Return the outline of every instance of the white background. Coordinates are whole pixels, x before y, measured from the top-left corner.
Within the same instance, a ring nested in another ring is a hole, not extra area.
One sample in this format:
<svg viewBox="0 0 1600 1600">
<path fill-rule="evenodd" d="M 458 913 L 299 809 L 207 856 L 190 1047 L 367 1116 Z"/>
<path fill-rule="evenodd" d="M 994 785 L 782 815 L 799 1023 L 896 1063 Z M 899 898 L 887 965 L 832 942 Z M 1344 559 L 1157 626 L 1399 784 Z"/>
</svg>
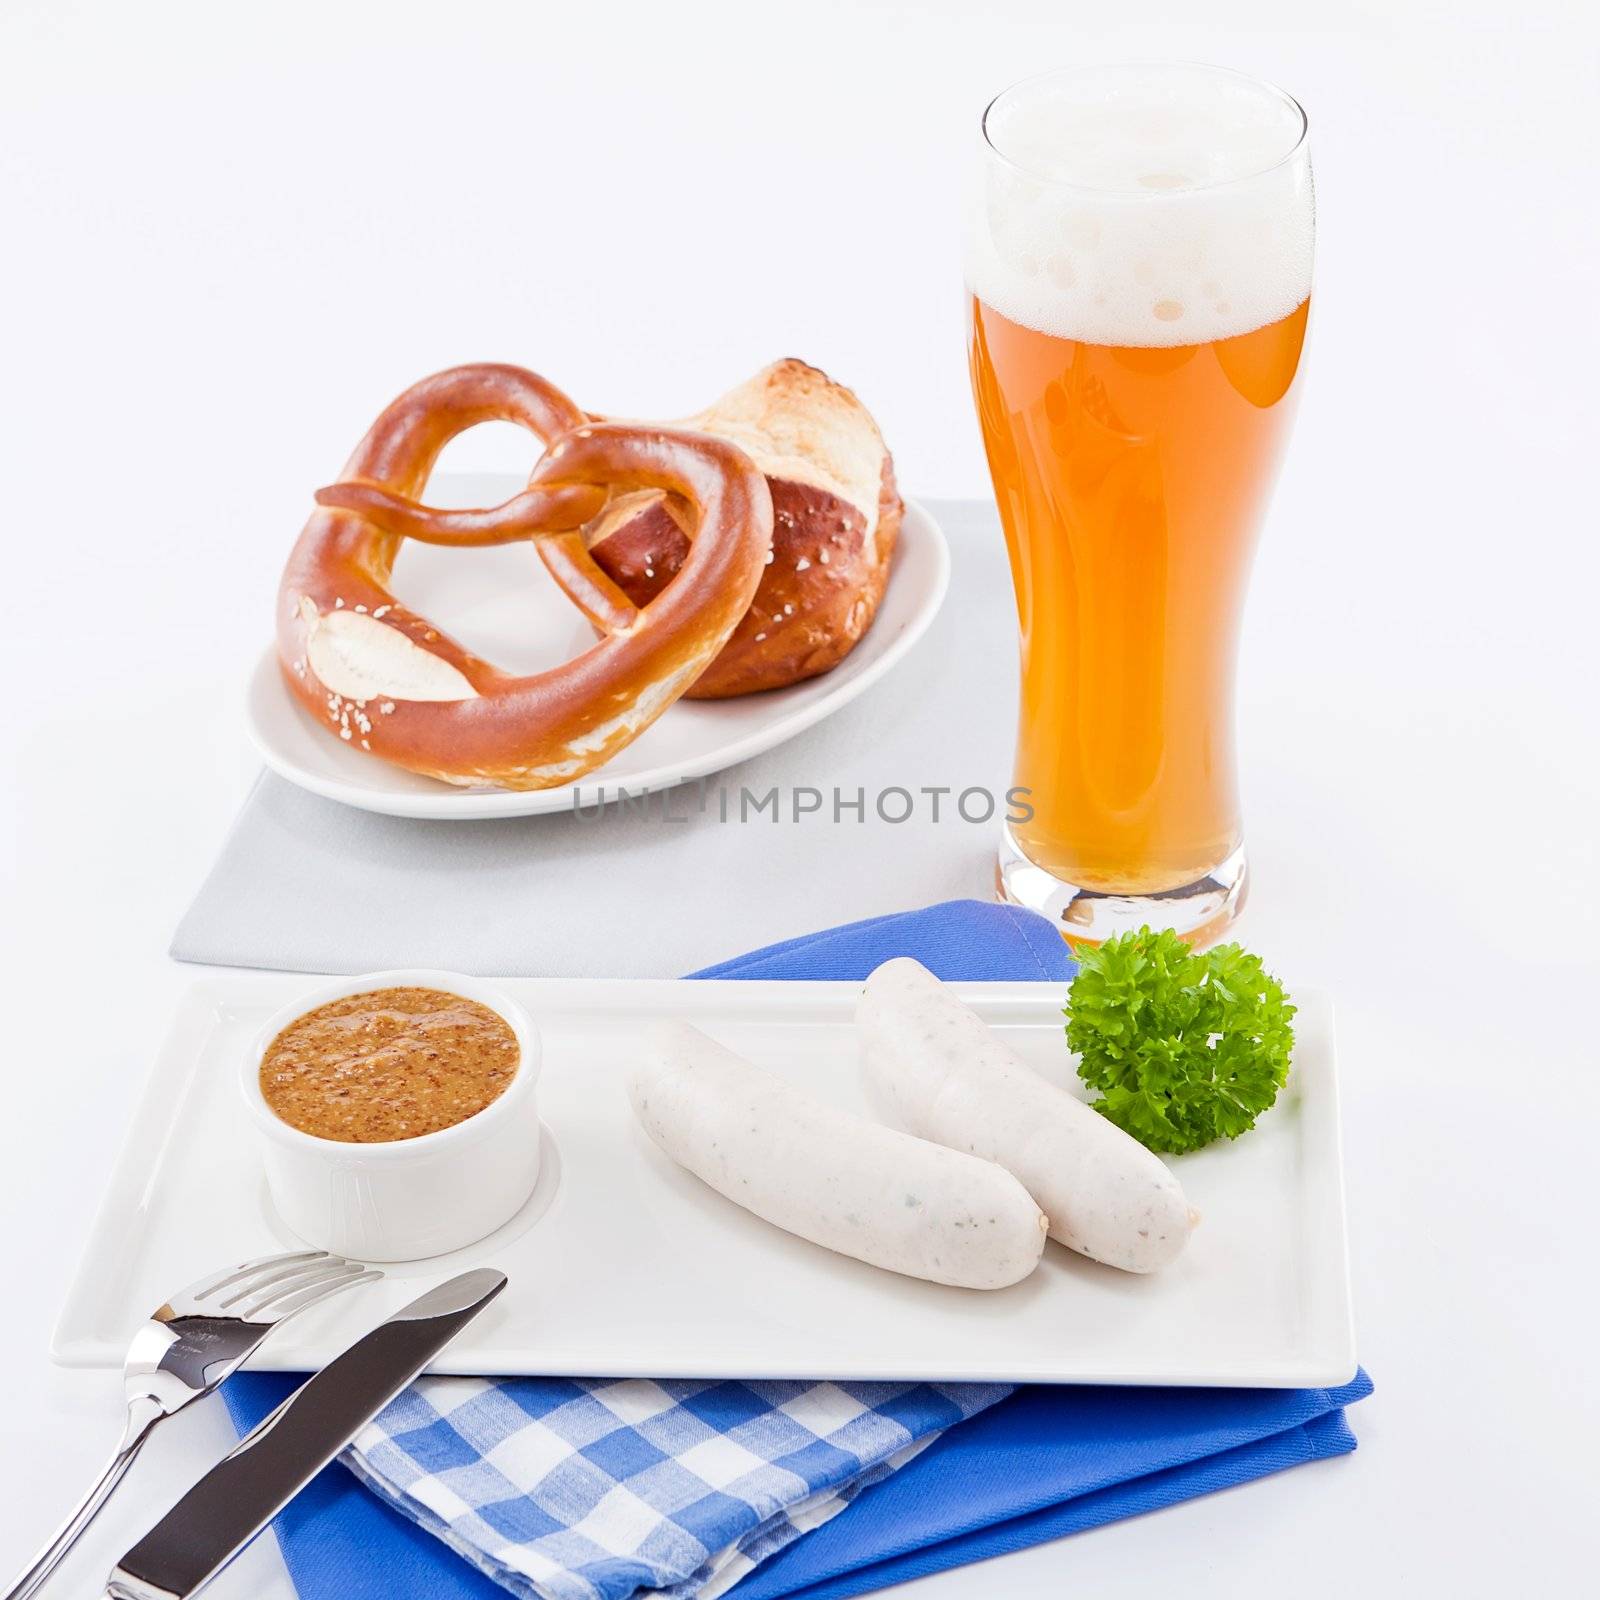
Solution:
<svg viewBox="0 0 1600 1600">
<path fill-rule="evenodd" d="M 6 738 L 0 1373 L 0 1572 L 25 1558 L 112 1441 L 116 1381 L 49 1368 L 46 1338 L 152 1046 L 188 973 L 162 952 L 255 770 L 241 731 L 239 685 L 263 641 L 277 568 L 307 506 L 382 403 L 420 374 L 466 358 L 534 364 L 593 408 L 669 414 L 694 408 L 775 355 L 800 354 L 858 388 L 881 420 L 908 490 L 924 498 L 986 491 L 961 352 L 956 193 L 961 162 L 985 97 L 1014 77 L 1056 62 L 1137 57 L 1209 58 L 1281 81 L 1310 110 L 1319 196 L 1317 303 L 1303 410 L 1254 586 L 1240 710 L 1256 896 L 1242 934 L 1288 977 L 1326 983 L 1340 1007 L 1361 1350 L 1380 1392 L 1357 1410 L 1358 1455 L 924 1584 L 927 1597 L 1192 1594 L 1554 1593 L 1573 1572 L 1593 1518 L 1596 1043 L 1596 448 L 1595 11 L 1539 4 L 833 4 L 97 6 L 11 3 L 0 12 L 0 245 Z M 82 1593 L 227 1436 L 216 1413 L 172 1424 L 58 1587 Z M 451 466 L 517 466 L 529 443 L 489 430 L 452 450 Z M 283 1593 L 269 1544 L 217 1584 L 218 1595 Z"/>
</svg>

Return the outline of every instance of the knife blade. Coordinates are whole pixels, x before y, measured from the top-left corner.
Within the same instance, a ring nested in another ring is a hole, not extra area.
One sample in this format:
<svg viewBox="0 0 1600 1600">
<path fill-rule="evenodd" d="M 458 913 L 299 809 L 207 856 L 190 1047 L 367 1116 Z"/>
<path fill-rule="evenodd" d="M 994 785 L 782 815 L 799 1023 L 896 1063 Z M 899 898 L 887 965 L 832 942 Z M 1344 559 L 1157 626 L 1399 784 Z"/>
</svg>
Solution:
<svg viewBox="0 0 1600 1600">
<path fill-rule="evenodd" d="M 112 1570 L 105 1593 L 112 1600 L 184 1600 L 203 1586 L 255 1535 L 507 1285 L 504 1273 L 482 1267 L 462 1274 L 424 1293 L 361 1338 L 291 1395 L 178 1501 Z"/>
</svg>

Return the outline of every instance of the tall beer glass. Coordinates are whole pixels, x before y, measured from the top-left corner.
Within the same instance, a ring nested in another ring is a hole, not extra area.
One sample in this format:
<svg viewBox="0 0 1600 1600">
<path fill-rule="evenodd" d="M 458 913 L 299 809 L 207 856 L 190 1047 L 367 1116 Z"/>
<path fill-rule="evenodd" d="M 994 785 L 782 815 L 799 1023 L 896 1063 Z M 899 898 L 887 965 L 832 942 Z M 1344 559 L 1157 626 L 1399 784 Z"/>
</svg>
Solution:
<svg viewBox="0 0 1600 1600">
<path fill-rule="evenodd" d="M 1028 791 L 1029 820 L 1007 824 L 998 867 L 1002 894 L 1051 917 L 1069 939 L 1094 942 L 1147 921 L 1203 943 L 1216 937 L 1241 909 L 1247 884 L 1232 732 L 1233 673 L 1244 592 L 1257 530 L 1290 425 L 1311 290 L 1313 203 L 1305 114 L 1281 91 L 1219 68 L 1177 65 L 1070 68 L 1022 82 L 988 106 L 965 238 L 972 384 L 1014 579 L 1021 636 L 1021 687 L 1014 784 Z"/>
</svg>

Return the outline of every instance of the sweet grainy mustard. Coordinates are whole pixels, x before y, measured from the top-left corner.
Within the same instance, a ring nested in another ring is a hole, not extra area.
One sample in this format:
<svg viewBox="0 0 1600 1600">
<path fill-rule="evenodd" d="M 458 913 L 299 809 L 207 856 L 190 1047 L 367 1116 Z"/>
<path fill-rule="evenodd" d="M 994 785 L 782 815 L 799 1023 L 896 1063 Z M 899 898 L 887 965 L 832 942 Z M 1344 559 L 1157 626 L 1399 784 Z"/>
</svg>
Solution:
<svg viewBox="0 0 1600 1600">
<path fill-rule="evenodd" d="M 285 1027 L 266 1049 L 260 1068 L 260 1087 L 267 1104 L 282 1121 L 308 1134 L 341 1142 L 378 1143 L 411 1139 L 461 1123 L 494 1102 L 512 1081 L 520 1060 L 519 1044 L 509 1024 L 490 1008 L 455 994 L 425 987 L 399 987 L 346 996 L 312 1010 Z"/>
</svg>

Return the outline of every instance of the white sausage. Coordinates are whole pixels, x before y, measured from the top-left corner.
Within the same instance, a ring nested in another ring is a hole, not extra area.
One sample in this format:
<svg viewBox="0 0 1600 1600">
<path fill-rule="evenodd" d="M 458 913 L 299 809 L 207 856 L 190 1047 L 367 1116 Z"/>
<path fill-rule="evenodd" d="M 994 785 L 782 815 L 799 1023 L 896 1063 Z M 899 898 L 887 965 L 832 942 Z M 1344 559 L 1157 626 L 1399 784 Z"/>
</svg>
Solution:
<svg viewBox="0 0 1600 1600">
<path fill-rule="evenodd" d="M 830 1107 L 792 1088 L 780 1077 L 748 1063 L 686 1023 L 658 1023 L 642 1065 L 632 1074 L 628 1092 L 638 1121 L 660 1149 L 715 1190 L 777 1227 L 835 1251 L 892 1271 L 955 1286 L 992 1290 L 1014 1284 L 1033 1270 L 1043 1250 L 1048 1222 L 1019 1181 L 995 1165 Z"/>
<path fill-rule="evenodd" d="M 865 1074 L 872 1094 L 915 1134 L 998 1163 L 1017 1176 L 1050 1218 L 1050 1237 L 1093 1259 L 1131 1272 L 1148 1273 L 1168 1264 L 1183 1250 L 1195 1220 L 1176 1178 L 1156 1155 L 1063 1089 L 1036 1074 L 925 968 L 909 958 L 897 958 L 873 971 L 857 1009 Z"/>
</svg>

